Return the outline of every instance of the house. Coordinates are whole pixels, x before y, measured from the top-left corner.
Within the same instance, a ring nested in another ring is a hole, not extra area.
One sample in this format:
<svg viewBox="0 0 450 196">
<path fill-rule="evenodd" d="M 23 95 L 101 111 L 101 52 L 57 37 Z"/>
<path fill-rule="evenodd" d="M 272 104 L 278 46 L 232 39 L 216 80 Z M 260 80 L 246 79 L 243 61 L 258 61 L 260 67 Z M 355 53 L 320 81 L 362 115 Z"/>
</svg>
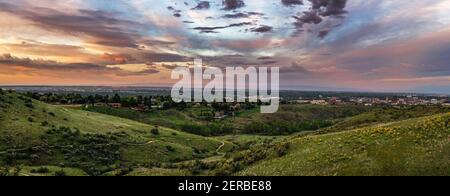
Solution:
<svg viewBox="0 0 450 196">
<path fill-rule="evenodd" d="M 108 106 L 114 108 L 122 108 L 122 104 L 120 103 L 109 103 Z"/>
<path fill-rule="evenodd" d="M 329 105 L 327 104 L 329 103 L 324 100 L 313 100 L 312 99 L 311 104 L 316 105 Z"/>
<path fill-rule="evenodd" d="M 439 103 L 437 99 L 432 99 L 430 102 L 431 104 L 436 105 Z"/>
<path fill-rule="evenodd" d="M 143 112 L 144 112 L 148 109 L 147 108 L 144 104 L 140 104 L 136 107 L 131 109 L 138 111 Z"/>
</svg>

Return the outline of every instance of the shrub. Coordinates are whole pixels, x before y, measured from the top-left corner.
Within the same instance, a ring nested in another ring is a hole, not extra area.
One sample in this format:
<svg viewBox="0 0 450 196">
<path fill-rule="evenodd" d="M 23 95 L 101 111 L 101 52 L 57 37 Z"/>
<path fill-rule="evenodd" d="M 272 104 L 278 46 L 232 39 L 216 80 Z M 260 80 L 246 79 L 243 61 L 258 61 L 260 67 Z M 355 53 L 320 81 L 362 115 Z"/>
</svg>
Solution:
<svg viewBox="0 0 450 196">
<path fill-rule="evenodd" d="M 159 135 L 160 133 L 158 128 L 153 128 L 151 131 L 152 134 L 155 135 Z"/>
<path fill-rule="evenodd" d="M 45 167 L 41 167 L 37 169 L 32 169 L 31 172 L 32 173 L 45 174 L 50 172 L 51 171 L 47 168 Z"/>
<path fill-rule="evenodd" d="M 274 149 L 278 157 L 282 157 L 286 155 L 288 152 L 290 147 L 289 143 L 284 143 L 286 144 L 282 144 L 275 147 Z"/>
<path fill-rule="evenodd" d="M 56 176 L 60 177 L 67 176 L 65 171 L 61 170 L 57 171 L 53 174 Z"/>
<path fill-rule="evenodd" d="M 33 122 L 35 120 L 31 117 L 30 117 L 27 119 L 29 122 Z"/>
<path fill-rule="evenodd" d="M 34 109 L 34 107 L 32 103 L 33 102 L 26 102 L 25 105 L 27 108 Z"/>
<path fill-rule="evenodd" d="M 45 126 L 44 127 L 49 125 L 50 124 L 46 121 L 45 121 L 41 123 L 41 126 Z"/>
<path fill-rule="evenodd" d="M 170 146 L 166 146 L 166 149 L 170 152 L 175 152 L 176 149 L 174 147 Z"/>
</svg>

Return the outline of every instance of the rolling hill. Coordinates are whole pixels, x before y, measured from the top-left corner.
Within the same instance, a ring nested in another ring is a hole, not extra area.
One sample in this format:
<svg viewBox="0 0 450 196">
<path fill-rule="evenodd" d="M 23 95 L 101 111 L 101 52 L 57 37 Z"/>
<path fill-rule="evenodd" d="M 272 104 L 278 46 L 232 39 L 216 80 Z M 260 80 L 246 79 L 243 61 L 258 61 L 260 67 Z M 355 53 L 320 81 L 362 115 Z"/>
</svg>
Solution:
<svg viewBox="0 0 450 196">
<path fill-rule="evenodd" d="M 73 168 L 80 168 L 85 172 L 91 175 L 98 175 L 117 170 L 126 173 L 133 167 L 144 165 L 150 167 L 157 166 L 164 163 L 170 163 L 211 156 L 217 154 L 216 150 L 225 143 L 221 150 L 228 150 L 233 147 L 230 143 L 214 139 L 176 131 L 168 128 L 154 126 L 112 116 L 50 105 L 43 103 L 15 93 L 0 92 L 0 165 L 47 166 L 53 166 Z"/>
<path fill-rule="evenodd" d="M 406 120 L 393 123 L 383 124 L 341 132 L 318 135 L 301 136 L 285 141 L 291 147 L 285 156 L 264 160 L 244 169 L 237 175 L 299 176 L 308 176 L 317 175 L 321 176 L 336 175 L 432 175 L 450 175 L 450 113 Z"/>
</svg>

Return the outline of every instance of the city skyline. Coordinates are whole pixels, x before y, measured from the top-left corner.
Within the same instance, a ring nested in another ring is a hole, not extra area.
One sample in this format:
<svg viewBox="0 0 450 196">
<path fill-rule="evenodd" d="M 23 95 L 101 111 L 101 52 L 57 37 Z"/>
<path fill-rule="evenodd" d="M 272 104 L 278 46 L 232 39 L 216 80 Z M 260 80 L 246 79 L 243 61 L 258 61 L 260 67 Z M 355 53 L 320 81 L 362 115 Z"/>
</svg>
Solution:
<svg viewBox="0 0 450 196">
<path fill-rule="evenodd" d="M 44 0 L 38 2 L 29 0 L 0 1 L 0 85 L 87 85 L 124 86 L 129 85 L 168 86 L 176 82 L 170 79 L 170 70 L 177 66 L 191 66 L 193 58 L 202 58 L 206 66 L 220 67 L 231 66 L 281 66 L 281 89 L 316 90 L 341 90 L 362 91 L 446 93 L 450 92 L 450 0 L 379 1 L 333 0 L 328 1 L 312 0 L 281 0 L 261 1 L 257 0 L 173 1 L 141 0 L 132 1 L 78 0 L 59 2 Z"/>
</svg>

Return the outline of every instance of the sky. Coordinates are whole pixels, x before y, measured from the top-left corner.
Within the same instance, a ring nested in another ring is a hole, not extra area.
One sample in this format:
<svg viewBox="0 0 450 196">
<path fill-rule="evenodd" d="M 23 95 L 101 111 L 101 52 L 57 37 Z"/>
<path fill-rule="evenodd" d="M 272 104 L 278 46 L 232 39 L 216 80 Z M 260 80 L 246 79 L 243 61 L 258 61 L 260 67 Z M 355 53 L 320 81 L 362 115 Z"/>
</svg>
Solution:
<svg viewBox="0 0 450 196">
<path fill-rule="evenodd" d="M 178 66 L 192 66 L 193 58 L 202 58 L 205 65 L 213 67 L 240 66 L 280 67 L 281 88 L 304 90 L 333 90 L 450 93 L 450 0 L 263 0 L 102 0 L 68 0 L 64 1 L 44 0 L 0 0 L 0 85 L 98 85 L 169 86 L 177 81 L 170 79 L 172 69 Z"/>
</svg>

